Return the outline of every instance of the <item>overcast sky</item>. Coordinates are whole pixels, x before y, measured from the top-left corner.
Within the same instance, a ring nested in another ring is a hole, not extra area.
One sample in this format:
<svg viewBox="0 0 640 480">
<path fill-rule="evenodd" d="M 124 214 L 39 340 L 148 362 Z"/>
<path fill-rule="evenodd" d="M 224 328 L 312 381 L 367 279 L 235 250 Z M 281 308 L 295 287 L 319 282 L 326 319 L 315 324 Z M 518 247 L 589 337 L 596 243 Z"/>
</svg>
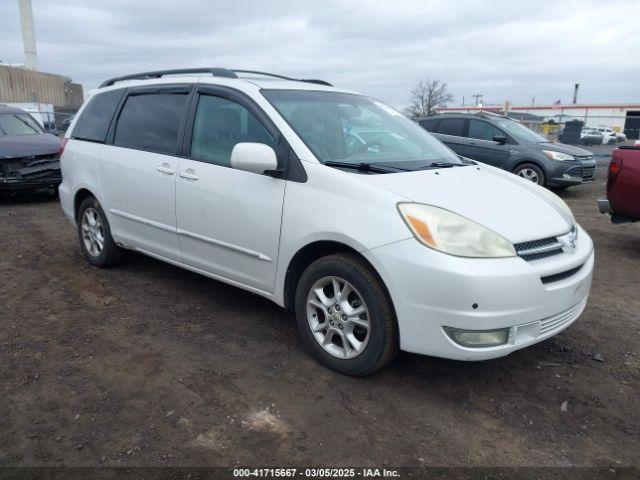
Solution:
<svg viewBox="0 0 640 480">
<path fill-rule="evenodd" d="M 448 83 L 455 105 L 471 102 L 471 94 L 484 93 L 485 104 L 510 100 L 515 104 L 530 104 L 533 96 L 537 104 L 547 104 L 559 99 L 569 104 L 574 82 L 581 83 L 579 102 L 640 102 L 640 0 L 599 1 L 480 1 L 436 0 L 352 1 L 340 0 L 306 1 L 108 0 L 32 0 L 41 70 L 70 76 L 89 90 L 108 77 L 153 69 L 210 66 L 264 70 L 289 75 L 327 79 L 337 86 L 372 95 L 400 108 L 408 103 L 410 89 L 421 79 L 440 79 Z M 17 0 L 0 0 L 0 62 L 23 63 L 24 59 Z"/>
</svg>

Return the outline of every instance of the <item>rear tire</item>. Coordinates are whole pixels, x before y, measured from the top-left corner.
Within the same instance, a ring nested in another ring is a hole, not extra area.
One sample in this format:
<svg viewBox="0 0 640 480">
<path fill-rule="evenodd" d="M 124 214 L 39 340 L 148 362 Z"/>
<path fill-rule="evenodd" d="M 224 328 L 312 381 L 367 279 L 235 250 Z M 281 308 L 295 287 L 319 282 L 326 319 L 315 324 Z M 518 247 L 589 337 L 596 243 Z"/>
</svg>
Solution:
<svg viewBox="0 0 640 480">
<path fill-rule="evenodd" d="M 111 235 L 109 223 L 103 210 L 96 198 L 91 195 L 82 201 L 78 210 L 77 225 L 78 233 L 81 249 L 87 261 L 92 265 L 104 268 L 116 265 L 122 261 L 123 255 L 123 249 L 116 245 Z"/>
<path fill-rule="evenodd" d="M 543 171 L 538 165 L 531 163 L 526 163 L 518 166 L 513 172 L 514 174 L 526 179 L 541 186 L 546 186 L 546 179 L 545 175 Z"/>
<path fill-rule="evenodd" d="M 313 263 L 303 272 L 296 289 L 295 312 L 300 334 L 306 347 L 314 358 L 325 366 L 345 375 L 360 376 L 368 375 L 388 364 L 399 351 L 398 329 L 394 311 L 388 295 L 380 279 L 362 259 L 351 253 L 340 253 L 321 258 Z"/>
</svg>

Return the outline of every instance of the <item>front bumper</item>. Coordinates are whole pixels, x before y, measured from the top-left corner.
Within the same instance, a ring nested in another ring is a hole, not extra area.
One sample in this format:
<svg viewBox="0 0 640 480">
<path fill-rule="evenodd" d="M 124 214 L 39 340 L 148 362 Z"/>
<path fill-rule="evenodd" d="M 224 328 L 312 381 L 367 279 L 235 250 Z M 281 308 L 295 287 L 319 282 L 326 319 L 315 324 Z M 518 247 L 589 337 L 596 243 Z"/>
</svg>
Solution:
<svg viewBox="0 0 640 480">
<path fill-rule="evenodd" d="M 0 173 L 0 192 L 7 193 L 29 190 L 51 189 L 56 188 L 60 185 L 62 179 L 59 160 L 45 162 L 33 162 L 37 164 L 22 167 L 14 172 L 5 171 Z"/>
<path fill-rule="evenodd" d="M 553 336 L 566 328 L 575 321 L 585 307 L 591 284 L 594 257 L 592 240 L 581 228 L 575 252 L 527 262 L 520 257 L 496 259 L 472 259 L 456 257 L 437 252 L 422 245 L 412 238 L 363 252 L 381 275 L 392 297 L 398 321 L 401 349 L 410 352 L 460 360 L 480 360 L 500 357 Z M 508 342 L 499 346 L 483 348 L 467 348 L 456 343 L 444 332 L 444 327 L 471 330 L 511 329 Z M 581 268 L 569 276 L 558 275 L 576 268 Z M 542 282 L 541 277 L 559 279 L 546 283 Z"/>
<path fill-rule="evenodd" d="M 60 184 L 63 178 L 58 174 L 48 175 L 48 176 L 36 179 L 11 178 L 4 178 L 0 177 L 0 192 L 5 193 L 9 193 L 21 191 L 27 191 L 49 189 L 57 188 Z"/>
<path fill-rule="evenodd" d="M 576 185 L 593 182 L 595 179 L 596 160 L 586 160 L 588 161 L 566 162 L 558 162 L 563 164 L 555 166 L 548 183 L 551 186 L 567 186 Z"/>
</svg>

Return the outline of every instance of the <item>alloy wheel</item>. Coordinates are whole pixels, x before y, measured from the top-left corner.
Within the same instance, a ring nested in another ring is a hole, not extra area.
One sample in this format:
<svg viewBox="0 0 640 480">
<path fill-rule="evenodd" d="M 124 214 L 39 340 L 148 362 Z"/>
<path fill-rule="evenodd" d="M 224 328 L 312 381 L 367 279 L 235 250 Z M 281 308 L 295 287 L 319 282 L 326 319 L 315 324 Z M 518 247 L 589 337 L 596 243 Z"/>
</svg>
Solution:
<svg viewBox="0 0 640 480">
<path fill-rule="evenodd" d="M 364 351 L 369 341 L 371 328 L 369 312 L 362 296 L 354 286 L 342 278 L 334 276 L 326 276 L 315 282 L 308 293 L 306 310 L 308 323 L 314 337 L 324 350 L 333 356 L 342 359 L 349 359 L 357 357 Z"/>
<path fill-rule="evenodd" d="M 524 168 L 519 171 L 518 172 L 518 176 L 519 176 L 537 184 L 541 183 L 540 182 L 538 173 L 534 170 L 530 168 Z"/>
<path fill-rule="evenodd" d="M 104 230 L 100 215 L 95 208 L 89 207 L 83 213 L 81 223 L 82 238 L 86 251 L 93 257 L 99 257 L 104 247 Z"/>
</svg>

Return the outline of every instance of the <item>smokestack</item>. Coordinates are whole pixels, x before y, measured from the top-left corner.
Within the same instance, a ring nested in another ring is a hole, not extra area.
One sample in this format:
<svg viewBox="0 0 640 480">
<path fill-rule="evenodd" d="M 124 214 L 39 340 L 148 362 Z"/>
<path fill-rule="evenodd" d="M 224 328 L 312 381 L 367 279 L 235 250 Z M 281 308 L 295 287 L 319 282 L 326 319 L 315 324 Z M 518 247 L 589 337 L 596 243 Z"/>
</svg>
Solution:
<svg viewBox="0 0 640 480">
<path fill-rule="evenodd" d="M 22 30 L 25 58 L 25 68 L 29 70 L 38 70 L 38 63 L 33 15 L 32 11 L 31 0 L 18 0 L 19 6 Z"/>
<path fill-rule="evenodd" d="M 580 85 L 579 83 L 575 83 L 574 86 L 573 102 L 571 103 L 576 104 L 577 104 L 578 90 Z"/>
</svg>

